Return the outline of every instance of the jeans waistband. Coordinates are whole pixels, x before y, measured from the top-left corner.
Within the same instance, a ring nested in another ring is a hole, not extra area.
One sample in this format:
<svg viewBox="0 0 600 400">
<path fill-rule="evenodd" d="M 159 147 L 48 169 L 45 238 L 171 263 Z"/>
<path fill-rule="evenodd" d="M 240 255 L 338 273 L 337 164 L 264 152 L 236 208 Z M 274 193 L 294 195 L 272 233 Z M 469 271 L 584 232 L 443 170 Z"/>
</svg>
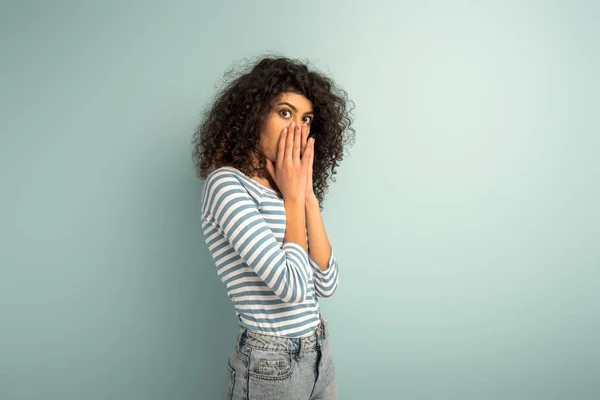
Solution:
<svg viewBox="0 0 600 400">
<path fill-rule="evenodd" d="M 304 350 L 316 347 L 321 344 L 321 340 L 328 336 L 328 331 L 327 322 L 322 316 L 321 312 L 319 312 L 320 323 L 314 332 L 309 336 L 297 338 L 271 335 L 266 334 L 249 329 L 240 325 L 239 327 L 236 344 L 239 347 L 246 345 L 252 348 L 271 351 L 282 351 L 299 354 Z"/>
</svg>

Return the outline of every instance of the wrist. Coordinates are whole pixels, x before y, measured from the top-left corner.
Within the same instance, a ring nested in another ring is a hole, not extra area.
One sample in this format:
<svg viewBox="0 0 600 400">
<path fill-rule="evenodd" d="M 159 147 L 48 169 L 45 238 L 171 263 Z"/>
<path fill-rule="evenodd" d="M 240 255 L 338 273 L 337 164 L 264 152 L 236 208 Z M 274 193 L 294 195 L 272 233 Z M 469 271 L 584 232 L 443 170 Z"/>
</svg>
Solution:
<svg viewBox="0 0 600 400">
<path fill-rule="evenodd" d="M 305 201 L 305 202 L 307 206 L 314 205 L 318 205 L 319 203 L 318 199 L 314 193 L 311 194 L 306 196 Z"/>
<path fill-rule="evenodd" d="M 299 195 L 300 196 L 295 196 L 285 197 L 285 195 L 283 199 L 285 204 L 296 205 L 300 205 L 305 204 L 306 200 L 305 196 L 301 196 Z"/>
</svg>

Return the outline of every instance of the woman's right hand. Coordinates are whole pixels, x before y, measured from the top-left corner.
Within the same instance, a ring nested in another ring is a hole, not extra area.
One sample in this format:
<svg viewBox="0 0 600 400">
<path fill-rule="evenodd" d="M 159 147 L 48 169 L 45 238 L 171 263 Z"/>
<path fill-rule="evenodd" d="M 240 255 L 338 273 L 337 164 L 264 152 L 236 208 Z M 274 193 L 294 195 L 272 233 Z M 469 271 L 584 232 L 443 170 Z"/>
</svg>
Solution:
<svg viewBox="0 0 600 400">
<path fill-rule="evenodd" d="M 266 163 L 266 167 L 283 196 L 285 201 L 297 201 L 304 202 L 306 194 L 307 174 L 309 169 L 310 155 L 314 150 L 314 141 L 311 137 L 306 146 L 301 158 L 302 135 L 307 134 L 306 128 L 296 125 L 292 122 L 289 126 L 283 129 L 279 139 L 276 164 L 267 158 Z"/>
</svg>

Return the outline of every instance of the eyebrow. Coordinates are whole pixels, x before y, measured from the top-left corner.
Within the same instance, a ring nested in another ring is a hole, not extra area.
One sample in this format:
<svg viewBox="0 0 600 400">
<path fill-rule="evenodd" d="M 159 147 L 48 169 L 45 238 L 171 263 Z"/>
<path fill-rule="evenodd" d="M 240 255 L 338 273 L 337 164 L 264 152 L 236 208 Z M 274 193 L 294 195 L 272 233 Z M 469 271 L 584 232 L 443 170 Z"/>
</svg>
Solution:
<svg viewBox="0 0 600 400">
<path fill-rule="evenodd" d="M 295 107 L 291 104 L 287 102 L 282 102 L 277 105 L 287 105 L 291 108 L 296 112 L 298 111 L 296 107 Z M 304 115 L 310 114 L 314 115 L 314 112 L 312 111 L 308 111 L 310 112 L 306 112 Z"/>
</svg>

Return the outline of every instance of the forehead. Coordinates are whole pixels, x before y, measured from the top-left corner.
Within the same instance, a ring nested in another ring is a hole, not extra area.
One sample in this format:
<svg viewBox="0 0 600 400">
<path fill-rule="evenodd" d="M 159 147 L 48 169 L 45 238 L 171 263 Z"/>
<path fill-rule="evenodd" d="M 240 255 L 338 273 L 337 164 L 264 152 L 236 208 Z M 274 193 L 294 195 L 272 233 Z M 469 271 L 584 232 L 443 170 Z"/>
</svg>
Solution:
<svg viewBox="0 0 600 400">
<path fill-rule="evenodd" d="M 312 102 L 305 97 L 304 95 L 292 92 L 283 92 L 280 97 L 275 100 L 275 104 L 278 104 L 282 102 L 287 102 L 294 106 L 300 111 L 312 111 Z"/>
</svg>

